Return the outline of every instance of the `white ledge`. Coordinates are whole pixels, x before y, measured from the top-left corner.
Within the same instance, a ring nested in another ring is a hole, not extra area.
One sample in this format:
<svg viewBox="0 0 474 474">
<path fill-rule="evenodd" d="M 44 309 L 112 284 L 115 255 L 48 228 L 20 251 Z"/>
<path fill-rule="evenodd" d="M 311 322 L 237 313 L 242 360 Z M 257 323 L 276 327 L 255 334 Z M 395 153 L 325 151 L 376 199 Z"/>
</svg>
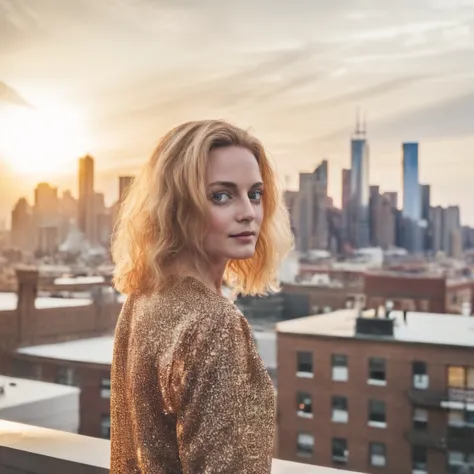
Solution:
<svg viewBox="0 0 474 474">
<path fill-rule="evenodd" d="M 110 441 L 27 425 L 0 420 L 0 472 L 11 472 L 17 474 L 57 474 L 61 473 L 76 474 L 109 474 Z M 273 459 L 272 474 L 356 474 L 339 470 Z"/>
</svg>

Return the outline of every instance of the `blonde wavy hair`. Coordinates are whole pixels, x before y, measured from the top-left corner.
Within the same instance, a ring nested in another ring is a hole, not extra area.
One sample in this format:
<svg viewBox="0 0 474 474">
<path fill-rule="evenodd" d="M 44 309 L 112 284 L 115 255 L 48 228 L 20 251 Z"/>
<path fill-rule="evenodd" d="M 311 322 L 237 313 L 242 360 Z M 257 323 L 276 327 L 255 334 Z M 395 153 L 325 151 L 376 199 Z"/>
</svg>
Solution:
<svg viewBox="0 0 474 474">
<path fill-rule="evenodd" d="M 293 245 L 288 213 L 283 201 L 279 182 L 261 143 L 248 132 L 223 121 L 209 120 L 184 123 L 171 130 L 162 138 L 149 159 L 131 185 L 121 206 L 112 242 L 112 254 L 115 265 L 113 284 L 118 291 L 124 294 L 148 292 L 161 287 L 169 276 L 169 270 L 183 252 L 196 256 L 196 263 L 208 259 L 203 247 L 203 238 L 207 230 L 209 206 L 206 187 L 206 167 L 210 151 L 219 147 L 237 146 L 246 148 L 256 157 L 264 185 L 265 192 L 262 197 L 264 216 L 254 255 L 247 259 L 228 261 L 223 279 L 234 291 L 247 295 L 261 295 L 278 290 L 278 271 L 280 262 L 288 253 Z"/>
</svg>

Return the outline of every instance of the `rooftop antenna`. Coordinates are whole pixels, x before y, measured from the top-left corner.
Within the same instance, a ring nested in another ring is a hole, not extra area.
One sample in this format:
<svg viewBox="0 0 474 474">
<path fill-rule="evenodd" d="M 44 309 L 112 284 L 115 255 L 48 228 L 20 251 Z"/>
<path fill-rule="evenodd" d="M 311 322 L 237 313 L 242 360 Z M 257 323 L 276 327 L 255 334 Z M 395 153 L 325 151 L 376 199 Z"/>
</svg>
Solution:
<svg viewBox="0 0 474 474">
<path fill-rule="evenodd" d="M 356 136 L 359 136 L 361 134 L 360 123 L 360 108 L 358 105 L 356 112 L 356 128 L 355 132 Z"/>
<path fill-rule="evenodd" d="M 362 125 L 362 131 L 361 131 L 363 135 L 366 135 L 367 133 L 367 114 L 365 113 L 363 114 Z"/>
</svg>

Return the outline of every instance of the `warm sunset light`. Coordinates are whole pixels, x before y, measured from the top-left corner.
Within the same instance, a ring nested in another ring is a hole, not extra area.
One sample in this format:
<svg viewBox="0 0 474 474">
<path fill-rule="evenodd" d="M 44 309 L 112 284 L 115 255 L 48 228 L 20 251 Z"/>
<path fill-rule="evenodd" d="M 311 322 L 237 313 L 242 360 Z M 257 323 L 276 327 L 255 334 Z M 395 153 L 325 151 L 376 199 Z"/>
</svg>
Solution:
<svg viewBox="0 0 474 474">
<path fill-rule="evenodd" d="M 62 173 L 74 166 L 74 161 L 85 152 L 85 134 L 78 114 L 73 111 L 56 107 L 36 109 L 12 106 L 0 110 L 0 159 L 4 160 L 7 166 L 17 173 L 28 175 L 35 174 L 39 177 Z"/>
</svg>

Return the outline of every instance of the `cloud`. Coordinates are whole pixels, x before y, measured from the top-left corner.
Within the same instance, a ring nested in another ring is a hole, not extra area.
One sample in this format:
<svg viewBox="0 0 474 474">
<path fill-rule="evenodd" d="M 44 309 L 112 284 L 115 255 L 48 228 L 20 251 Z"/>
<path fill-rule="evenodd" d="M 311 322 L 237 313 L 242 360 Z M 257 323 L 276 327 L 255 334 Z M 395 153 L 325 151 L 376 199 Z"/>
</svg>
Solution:
<svg viewBox="0 0 474 474">
<path fill-rule="evenodd" d="M 403 137 L 404 140 L 413 139 L 422 141 L 432 139 L 461 137 L 474 135 L 474 90 L 469 92 L 446 100 L 440 101 L 433 105 L 422 107 L 410 112 L 398 114 L 387 119 L 379 122 L 374 125 L 373 135 L 379 140 L 385 140 L 395 137 Z"/>
</svg>

